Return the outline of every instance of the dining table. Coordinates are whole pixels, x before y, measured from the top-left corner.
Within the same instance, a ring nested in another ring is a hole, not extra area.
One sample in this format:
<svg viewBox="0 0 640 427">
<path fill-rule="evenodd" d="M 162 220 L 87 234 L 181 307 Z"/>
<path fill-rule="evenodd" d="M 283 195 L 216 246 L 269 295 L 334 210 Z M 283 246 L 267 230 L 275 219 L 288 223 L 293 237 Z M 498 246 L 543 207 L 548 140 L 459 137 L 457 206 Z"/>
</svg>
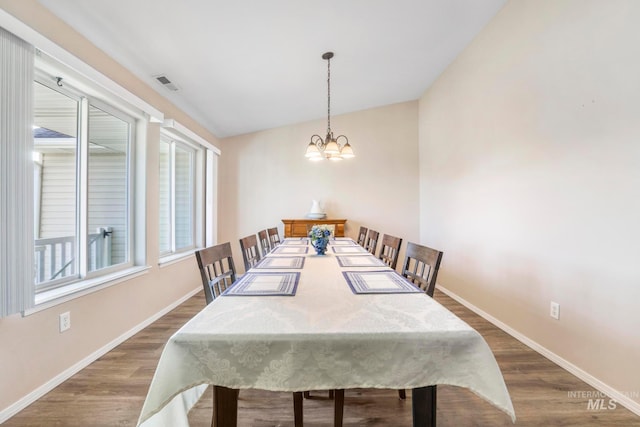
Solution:
<svg viewBox="0 0 640 427">
<path fill-rule="evenodd" d="M 457 316 L 349 238 L 331 238 L 325 255 L 318 255 L 307 238 L 287 238 L 175 333 L 165 345 L 143 406 L 137 425 L 147 427 L 189 427 L 188 414 L 210 384 L 214 389 L 214 426 L 235 427 L 238 390 L 253 389 L 290 392 L 371 388 L 384 389 L 412 389 L 413 426 L 435 426 L 437 385 L 451 385 L 466 388 L 506 414 L 515 423 L 515 412 L 504 379 L 491 349 L 480 334 Z"/>
</svg>

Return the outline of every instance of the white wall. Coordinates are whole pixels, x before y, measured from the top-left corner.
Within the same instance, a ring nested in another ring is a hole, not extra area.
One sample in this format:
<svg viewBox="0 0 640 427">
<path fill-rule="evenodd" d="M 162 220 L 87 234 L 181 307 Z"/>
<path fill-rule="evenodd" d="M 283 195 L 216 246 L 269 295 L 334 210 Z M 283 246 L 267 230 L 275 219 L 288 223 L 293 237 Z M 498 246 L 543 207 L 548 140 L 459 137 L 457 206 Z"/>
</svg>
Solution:
<svg viewBox="0 0 640 427">
<path fill-rule="evenodd" d="M 231 241 L 237 269 L 244 270 L 237 239 L 277 225 L 283 237 L 283 226 L 281 219 L 302 218 L 310 211 L 312 200 L 319 200 L 330 218 L 347 218 L 345 234 L 355 238 L 361 225 L 389 234 L 414 241 L 418 239 L 418 177 L 417 100 L 333 117 L 331 122 L 334 135 L 346 134 L 356 154 L 355 158 L 338 162 L 311 162 L 303 157 L 311 135 L 325 132 L 326 120 L 320 120 L 229 138 L 222 140 L 223 155 L 220 160 L 219 242 Z"/>
<path fill-rule="evenodd" d="M 640 312 L 637 307 L 640 300 L 640 119 L 640 1 L 561 0 L 557 1 L 518 0 L 509 3 L 421 98 L 419 108 L 421 241 L 445 251 L 438 283 L 607 385 L 640 402 Z M 560 303 L 560 321 L 549 318 L 550 300 Z"/>
</svg>

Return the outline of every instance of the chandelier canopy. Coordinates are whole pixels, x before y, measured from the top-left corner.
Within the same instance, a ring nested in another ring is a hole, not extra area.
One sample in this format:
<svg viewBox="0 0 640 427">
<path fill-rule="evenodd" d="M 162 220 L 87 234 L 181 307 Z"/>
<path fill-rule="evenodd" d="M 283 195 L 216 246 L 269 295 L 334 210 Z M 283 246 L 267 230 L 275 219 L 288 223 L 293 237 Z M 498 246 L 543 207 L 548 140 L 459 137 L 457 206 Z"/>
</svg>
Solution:
<svg viewBox="0 0 640 427">
<path fill-rule="evenodd" d="M 334 54 L 333 52 L 327 52 L 322 55 L 323 59 L 327 60 L 327 92 L 328 96 L 327 121 L 327 133 L 324 139 L 320 136 L 316 134 L 312 136 L 306 150 L 305 157 L 312 161 L 317 161 L 325 159 L 336 161 L 355 157 L 352 148 L 349 143 L 348 138 L 344 135 L 340 135 L 334 138 L 330 125 L 330 100 L 331 96 L 330 85 L 330 61 Z M 338 142 L 340 139 L 344 139 L 343 146 Z"/>
</svg>

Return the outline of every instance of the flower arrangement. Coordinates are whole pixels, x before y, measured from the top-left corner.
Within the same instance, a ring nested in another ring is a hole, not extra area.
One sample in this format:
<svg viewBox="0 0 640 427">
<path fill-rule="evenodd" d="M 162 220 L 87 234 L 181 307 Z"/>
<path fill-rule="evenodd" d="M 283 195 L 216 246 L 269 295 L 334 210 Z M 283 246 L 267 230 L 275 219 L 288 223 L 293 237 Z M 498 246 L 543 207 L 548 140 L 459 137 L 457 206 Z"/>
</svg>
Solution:
<svg viewBox="0 0 640 427">
<path fill-rule="evenodd" d="M 308 235 L 311 240 L 312 245 L 315 249 L 318 255 L 324 255 L 326 251 L 327 244 L 331 235 L 331 229 L 325 225 L 313 225 Z"/>
</svg>

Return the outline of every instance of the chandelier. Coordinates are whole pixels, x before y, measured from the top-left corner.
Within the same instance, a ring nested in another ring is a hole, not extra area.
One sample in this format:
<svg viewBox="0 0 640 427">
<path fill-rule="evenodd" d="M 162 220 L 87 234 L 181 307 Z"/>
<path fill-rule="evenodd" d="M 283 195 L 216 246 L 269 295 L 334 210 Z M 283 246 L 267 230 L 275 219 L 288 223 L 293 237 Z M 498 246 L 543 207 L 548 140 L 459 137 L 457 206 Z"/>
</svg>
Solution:
<svg viewBox="0 0 640 427">
<path fill-rule="evenodd" d="M 342 135 L 334 137 L 330 127 L 330 59 L 334 56 L 333 52 L 327 52 L 322 55 L 323 59 L 327 60 L 327 91 L 328 95 L 327 124 L 327 133 L 324 139 L 320 136 L 316 134 L 312 136 L 306 150 L 305 157 L 312 161 L 317 161 L 325 159 L 336 161 L 354 157 L 354 154 L 346 136 Z M 344 139 L 344 145 L 341 146 L 337 140 Z"/>
</svg>

